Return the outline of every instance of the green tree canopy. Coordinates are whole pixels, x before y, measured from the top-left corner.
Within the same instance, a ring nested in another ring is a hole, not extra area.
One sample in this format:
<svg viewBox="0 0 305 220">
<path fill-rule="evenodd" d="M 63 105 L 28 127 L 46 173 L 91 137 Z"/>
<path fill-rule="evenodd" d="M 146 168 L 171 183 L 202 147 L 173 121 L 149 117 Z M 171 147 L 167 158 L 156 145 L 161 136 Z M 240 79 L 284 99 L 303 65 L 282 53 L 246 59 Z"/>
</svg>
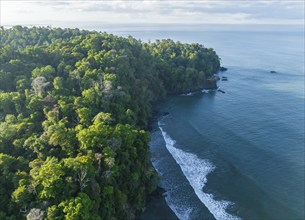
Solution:
<svg viewBox="0 0 305 220">
<path fill-rule="evenodd" d="M 166 40 L 144 43 L 131 37 L 125 38 L 105 33 L 75 29 L 66 29 L 46 27 L 30 27 L 15 26 L 11 28 L 0 28 L 0 185 L 0 219 L 114 219 L 134 219 L 137 212 L 143 210 L 147 198 L 156 186 L 156 174 L 150 165 L 149 156 L 149 143 L 148 122 L 151 115 L 151 107 L 154 102 L 163 98 L 168 94 L 175 94 L 198 89 L 210 77 L 220 69 L 219 59 L 214 50 L 199 44 L 187 44 Z"/>
</svg>

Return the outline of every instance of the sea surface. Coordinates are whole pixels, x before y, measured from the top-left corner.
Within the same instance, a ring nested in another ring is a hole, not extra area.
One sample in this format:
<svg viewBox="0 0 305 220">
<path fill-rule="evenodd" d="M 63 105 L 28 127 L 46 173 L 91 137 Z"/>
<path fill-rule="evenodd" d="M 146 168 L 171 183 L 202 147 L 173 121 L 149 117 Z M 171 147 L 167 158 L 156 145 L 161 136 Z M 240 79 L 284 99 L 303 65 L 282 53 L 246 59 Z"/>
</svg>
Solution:
<svg viewBox="0 0 305 220">
<path fill-rule="evenodd" d="M 179 219 L 280 219 L 291 220 L 304 219 L 304 33 L 303 29 L 287 30 L 268 29 L 260 30 L 239 30 L 234 28 L 225 30 L 207 30 L 200 28 L 189 30 L 149 30 L 141 29 L 135 31 L 127 30 L 117 30 L 112 33 L 124 36 L 130 35 L 143 41 L 169 38 L 186 43 L 200 43 L 215 50 L 221 59 L 221 65 L 229 70 L 218 75 L 228 77 L 228 81 L 219 81 L 218 86 L 224 93 L 217 91 L 205 91 L 198 93 L 170 97 L 154 106 L 161 112 L 170 112 L 167 116 L 160 117 L 154 125 L 150 147 L 152 163 L 162 177 L 160 185 L 166 189 L 165 201 Z M 150 214 L 158 219 L 159 213 Z"/>
</svg>

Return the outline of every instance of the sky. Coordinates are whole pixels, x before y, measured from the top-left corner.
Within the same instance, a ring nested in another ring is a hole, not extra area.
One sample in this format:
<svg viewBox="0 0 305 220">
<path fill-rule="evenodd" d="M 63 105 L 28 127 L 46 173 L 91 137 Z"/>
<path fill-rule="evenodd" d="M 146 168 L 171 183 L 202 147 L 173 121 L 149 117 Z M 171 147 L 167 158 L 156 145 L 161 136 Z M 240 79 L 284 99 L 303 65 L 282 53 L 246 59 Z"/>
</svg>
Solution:
<svg viewBox="0 0 305 220">
<path fill-rule="evenodd" d="M 99 23 L 114 24 L 284 24 L 288 25 L 299 24 L 304 24 L 304 0 L 199 0 L 194 1 L 172 0 L 164 0 L 154 1 L 150 0 L 118 1 L 102 0 L 98 1 L 92 0 L 55 0 L 51 1 L 47 0 L 34 1 L 18 0 L 0 0 L 1 12 L 1 16 L 0 25 L 7 26 L 19 24 L 22 25 L 46 25 L 57 26 L 61 24 Z"/>
</svg>

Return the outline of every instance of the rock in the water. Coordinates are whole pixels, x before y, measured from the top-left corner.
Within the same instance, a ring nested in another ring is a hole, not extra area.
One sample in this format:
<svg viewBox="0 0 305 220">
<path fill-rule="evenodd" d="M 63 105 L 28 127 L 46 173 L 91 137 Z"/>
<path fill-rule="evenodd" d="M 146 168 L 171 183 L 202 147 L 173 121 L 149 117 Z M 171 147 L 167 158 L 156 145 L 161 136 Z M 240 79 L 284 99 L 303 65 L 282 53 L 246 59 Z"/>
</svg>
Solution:
<svg viewBox="0 0 305 220">
<path fill-rule="evenodd" d="M 164 114 L 163 112 L 163 116 L 165 116 L 169 115 L 169 112 L 165 112 Z"/>
<path fill-rule="evenodd" d="M 222 77 L 222 79 L 220 80 L 224 81 L 228 81 L 228 78 L 226 77 Z"/>
<path fill-rule="evenodd" d="M 227 71 L 227 68 L 223 67 L 220 67 L 220 71 L 222 72 Z"/>
</svg>

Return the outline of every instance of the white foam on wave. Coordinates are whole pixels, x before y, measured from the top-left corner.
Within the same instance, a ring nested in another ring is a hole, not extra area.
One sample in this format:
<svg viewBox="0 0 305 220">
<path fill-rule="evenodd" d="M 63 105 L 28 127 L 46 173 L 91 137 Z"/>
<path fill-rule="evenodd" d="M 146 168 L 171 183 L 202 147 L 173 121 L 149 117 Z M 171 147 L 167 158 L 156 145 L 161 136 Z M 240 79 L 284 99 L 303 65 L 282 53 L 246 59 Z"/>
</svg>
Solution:
<svg viewBox="0 0 305 220">
<path fill-rule="evenodd" d="M 200 92 L 204 93 L 208 93 L 212 91 L 213 90 L 204 89 Z"/>
<path fill-rule="evenodd" d="M 175 214 L 180 220 L 189 220 L 190 218 L 191 212 L 192 214 L 193 209 L 187 206 L 183 205 L 178 205 L 173 202 L 175 200 L 173 199 L 172 199 L 170 194 L 166 194 L 168 195 L 165 198 L 165 199 L 168 205 Z"/>
<path fill-rule="evenodd" d="M 160 121 L 158 123 L 159 127 L 162 133 L 164 139 L 166 143 L 166 147 L 176 161 L 179 165 L 183 173 L 191 185 L 200 201 L 204 204 L 217 220 L 228 220 L 232 219 L 236 220 L 241 218 L 229 214 L 225 211 L 228 205 L 233 203 L 224 200 L 220 201 L 214 200 L 213 196 L 214 195 L 202 192 L 207 180 L 206 176 L 216 168 L 207 160 L 202 159 L 198 158 L 195 154 L 189 153 L 175 147 L 174 148 L 175 141 L 162 129 Z M 176 211 L 180 211 L 174 209 L 169 205 L 171 209 L 175 212 L 179 219 L 188 219 L 186 218 L 180 218 Z"/>
<path fill-rule="evenodd" d="M 181 94 L 181 96 L 191 96 L 195 94 L 195 93 L 190 92 L 188 93 Z"/>
</svg>

